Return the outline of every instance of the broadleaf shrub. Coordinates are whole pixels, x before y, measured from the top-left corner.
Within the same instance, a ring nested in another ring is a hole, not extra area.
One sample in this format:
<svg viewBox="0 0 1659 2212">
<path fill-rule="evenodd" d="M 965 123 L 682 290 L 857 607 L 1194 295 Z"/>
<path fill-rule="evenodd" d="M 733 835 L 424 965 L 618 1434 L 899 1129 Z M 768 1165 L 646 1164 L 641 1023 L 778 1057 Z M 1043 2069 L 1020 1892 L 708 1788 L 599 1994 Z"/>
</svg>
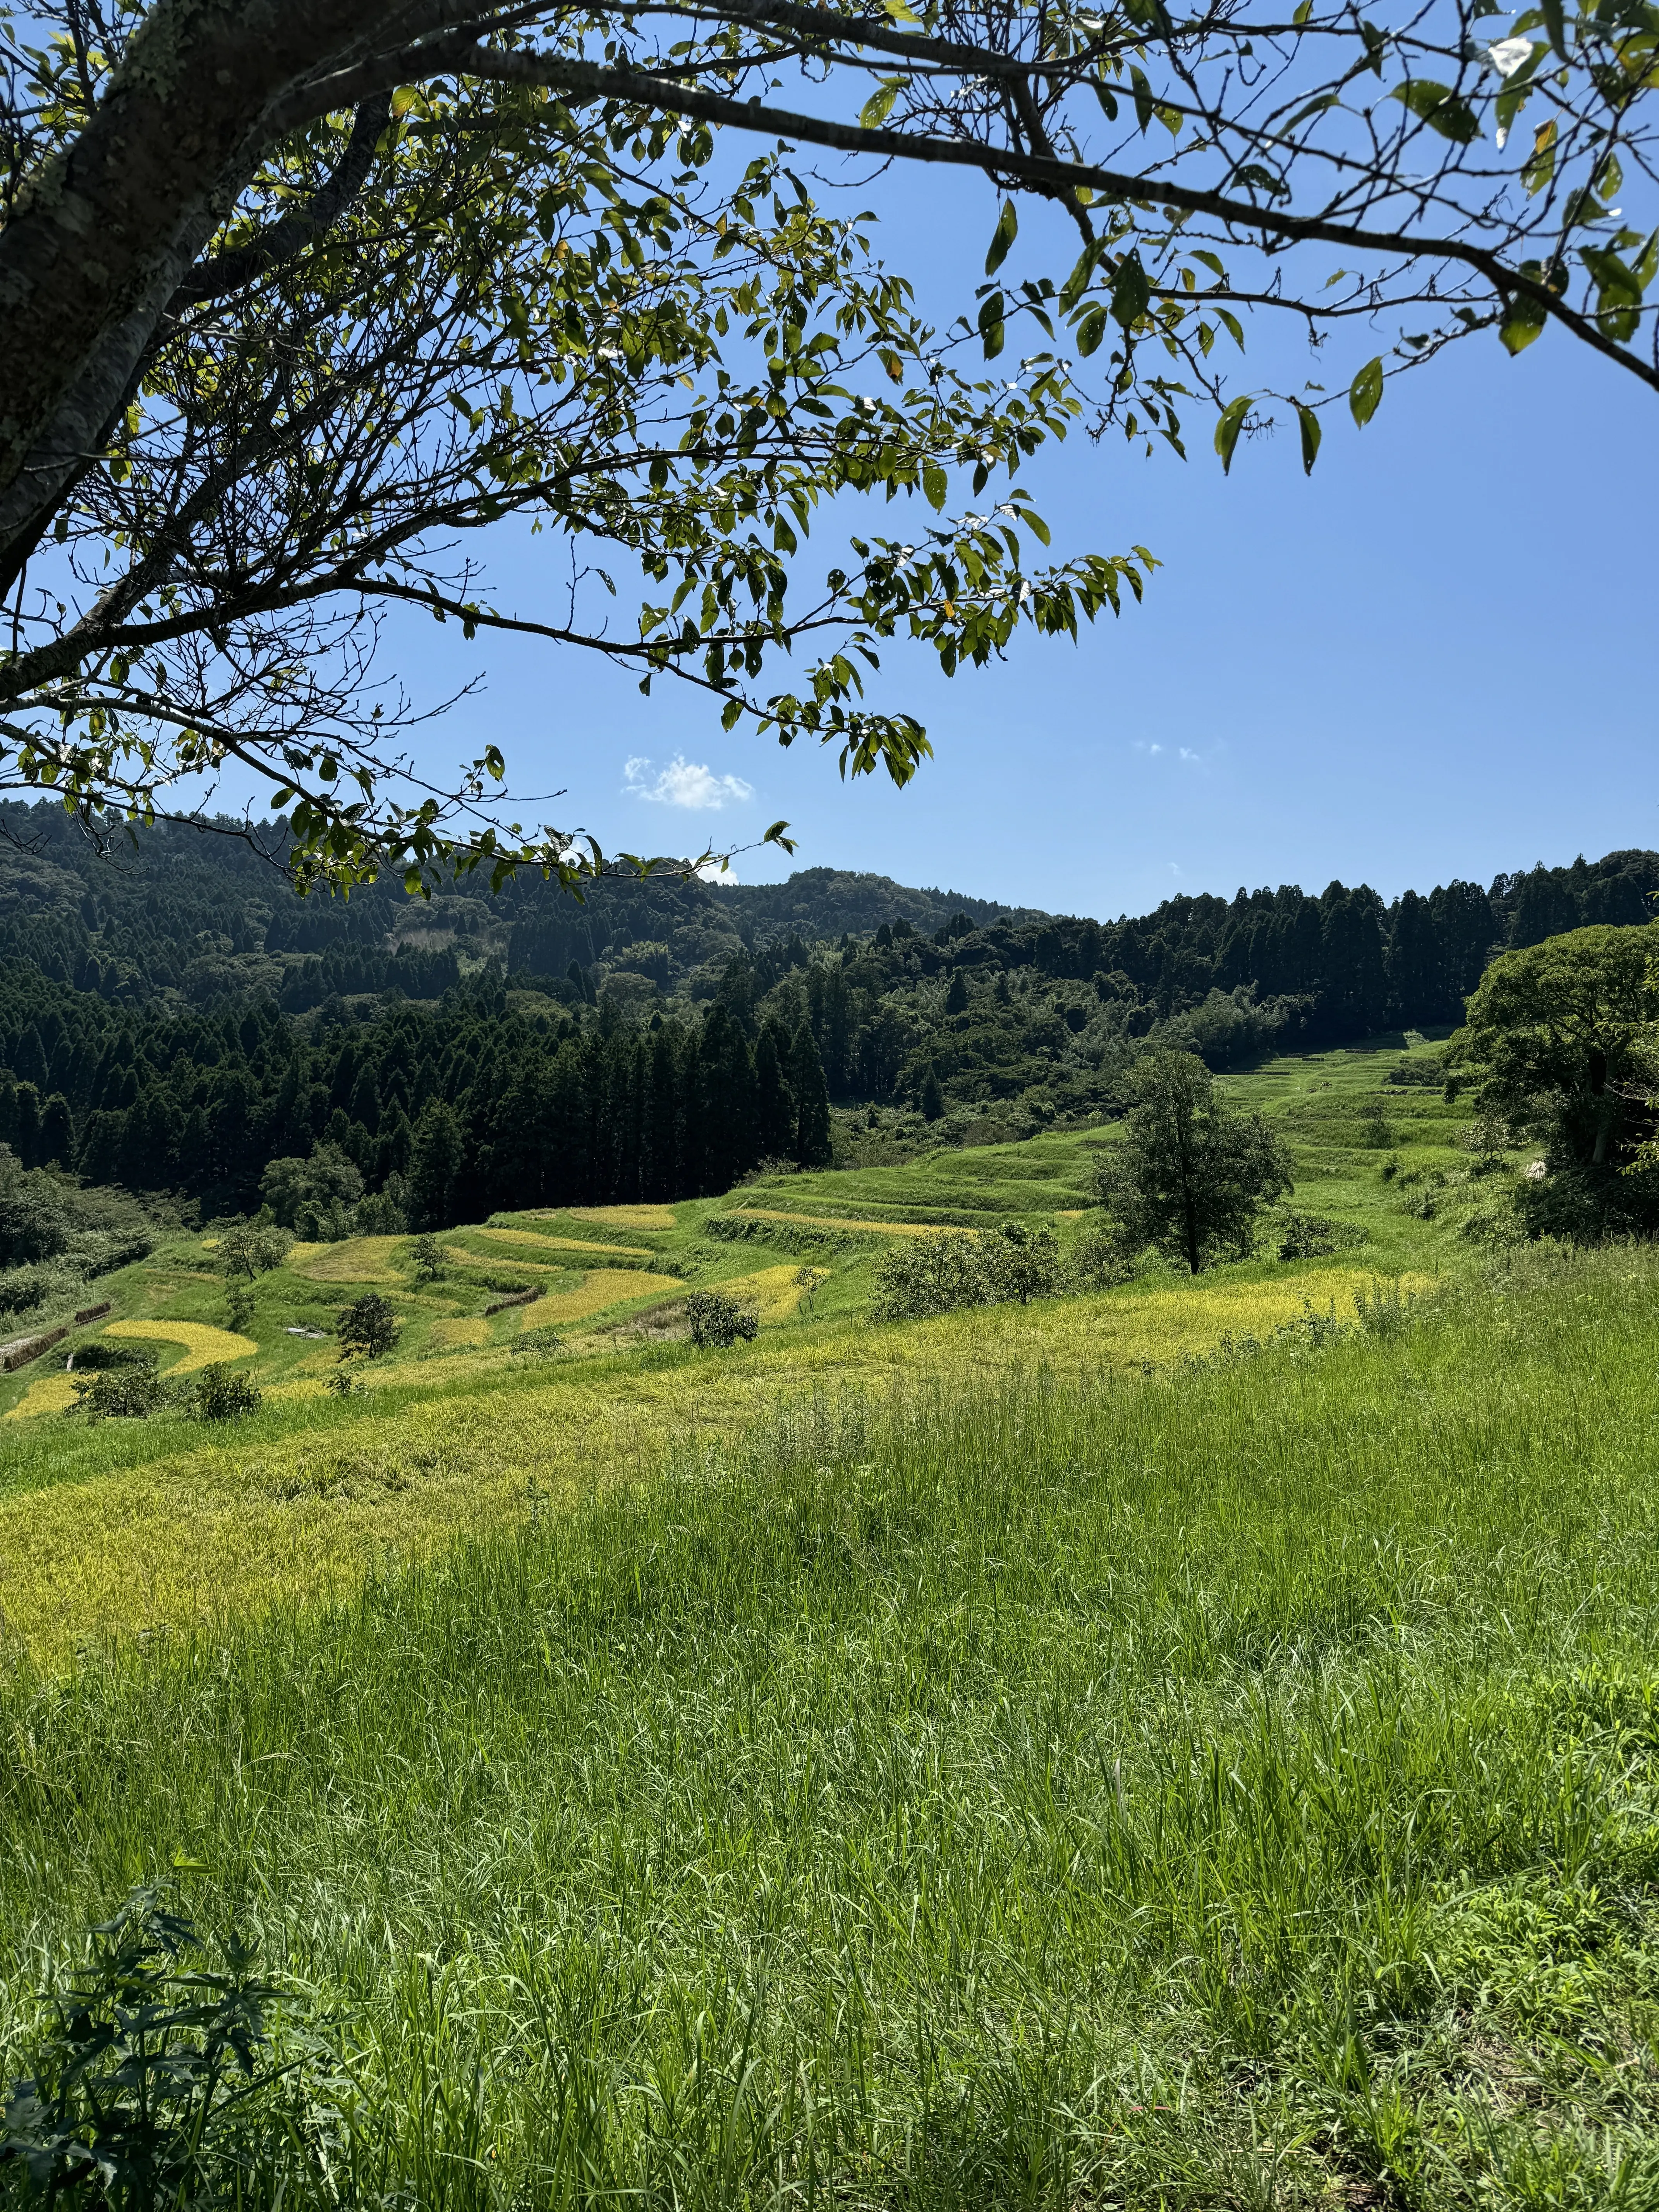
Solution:
<svg viewBox="0 0 1659 2212">
<path fill-rule="evenodd" d="M 701 1348 L 727 1349 L 739 1341 L 752 1340 L 758 1334 L 758 1316 L 717 1289 L 692 1291 L 684 1302 L 692 1342 Z"/>
<path fill-rule="evenodd" d="M 204 1369 L 196 1381 L 191 1411 L 195 1418 L 207 1422 L 245 1418 L 259 1411 L 262 1402 L 262 1393 L 244 1370 L 216 1362 Z"/>
<path fill-rule="evenodd" d="M 210 1948 L 183 1911 L 152 1888 L 134 1891 L 111 1920 L 92 1929 L 86 1962 L 42 1999 L 42 2019 L 26 2063 L 0 2113 L 0 2185 L 15 2176 L 25 2197 L 51 2203 L 64 2198 L 111 2209 L 201 2206 L 236 2203 L 258 2167 L 295 2148 L 296 2133 L 281 2124 L 273 2094 L 289 2069 L 276 2063 L 268 2018 L 284 1994 L 259 1977 L 257 1954 L 234 1935 Z"/>
</svg>

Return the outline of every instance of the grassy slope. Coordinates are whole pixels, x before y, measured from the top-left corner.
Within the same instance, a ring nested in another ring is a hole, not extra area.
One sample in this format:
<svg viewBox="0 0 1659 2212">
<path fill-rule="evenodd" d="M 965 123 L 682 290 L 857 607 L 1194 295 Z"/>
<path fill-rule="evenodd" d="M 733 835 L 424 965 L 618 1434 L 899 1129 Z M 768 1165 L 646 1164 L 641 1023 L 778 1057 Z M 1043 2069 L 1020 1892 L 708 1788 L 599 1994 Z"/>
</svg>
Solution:
<svg viewBox="0 0 1659 2212">
<path fill-rule="evenodd" d="M 1449 1286 L 1409 1325 L 1152 1374 L 963 1376 L 937 1332 L 895 1396 L 804 1401 L 644 1482 L 595 1483 L 552 1512 L 538 1498 L 441 1563 L 374 1577 L 334 1611 L 289 1607 L 56 1683 L 0 1682 L 0 1980 L 15 1999 L 71 1930 L 178 1850 L 204 1863 L 198 1909 L 251 1923 L 353 2062 L 362 2124 L 343 2192 L 447 2206 L 634 2199 L 701 2208 L 784 2200 L 906 2205 L 1652 2205 L 1659 2187 L 1659 1680 L 1650 1655 L 1659 1573 L 1650 1441 L 1659 1413 L 1659 1265 L 1619 1253 Z M 653 1373 L 677 1396 L 690 1370 L 666 1353 Z"/>
<path fill-rule="evenodd" d="M 760 1238 L 727 1244 L 704 1233 L 706 1218 L 742 1206 L 805 1217 L 990 1224 L 1006 1213 L 1057 1218 L 1066 1236 L 1091 1192 L 1090 1157 L 1109 1130 L 1055 1134 L 1021 1145 L 936 1152 L 905 1168 L 781 1178 L 724 1200 L 658 1209 L 529 1217 L 447 1233 L 445 1280 L 417 1286 L 406 1241 L 373 1238 L 303 1251 L 258 1285 L 254 1374 L 267 1391 L 265 1411 L 227 1437 L 174 1419 L 88 1428 L 46 1415 L 0 1425 L 0 1604 L 7 1633 L 46 1656 L 125 1631 L 218 1617 L 284 1595 L 343 1589 L 386 1553 L 416 1554 L 514 1512 L 531 1486 L 562 1492 L 659 1458 L 678 1431 L 732 1433 L 762 1407 L 860 1376 L 877 1380 L 926 1367 L 957 1378 L 1030 1366 L 1163 1364 L 1231 1334 L 1266 1332 L 1297 1312 L 1305 1297 L 1346 1310 L 1370 1272 L 1428 1277 L 1473 1258 L 1453 1222 L 1403 1212 L 1401 1178 L 1385 1184 L 1361 1117 L 1397 1051 L 1335 1053 L 1277 1062 L 1227 1087 L 1282 1120 L 1297 1158 L 1298 1204 L 1365 1231 L 1366 1243 L 1336 1261 L 1230 1267 L 1194 1285 L 1157 1274 L 1112 1294 L 910 1329 L 870 1330 L 860 1319 L 879 1237 L 845 1234 L 817 1253 Z M 177 1238 L 150 1261 L 109 1279 L 121 1316 L 199 1328 L 224 1322 L 224 1289 L 201 1239 Z M 649 1333 L 678 1292 L 670 1272 L 757 1293 L 766 1321 L 758 1346 L 712 1363 Z M 371 1396 L 345 1406 L 321 1392 L 335 1346 L 288 1330 L 328 1331 L 338 1307 L 368 1286 L 393 1298 L 405 1325 L 397 1356 L 370 1370 Z M 1455 1115 L 1431 1090 L 1388 1093 L 1404 1175 L 1459 1173 Z M 67 1386 L 38 1366 L 0 1385 L 0 1410 Z M 544 1300 L 486 1316 L 501 1285 L 535 1282 Z M 812 1261 L 826 1271 L 805 1308 L 796 1310 L 795 1272 Z M 582 1314 L 596 1280 L 608 1304 Z M 563 1348 L 546 1350 L 550 1314 Z"/>
</svg>

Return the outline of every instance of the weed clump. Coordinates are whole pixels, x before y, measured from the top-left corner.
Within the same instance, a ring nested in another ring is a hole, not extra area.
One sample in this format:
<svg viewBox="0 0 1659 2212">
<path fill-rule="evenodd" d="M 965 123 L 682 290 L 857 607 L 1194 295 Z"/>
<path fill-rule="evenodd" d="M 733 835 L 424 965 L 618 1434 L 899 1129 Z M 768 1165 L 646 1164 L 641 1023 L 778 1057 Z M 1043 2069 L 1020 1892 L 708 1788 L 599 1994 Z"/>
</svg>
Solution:
<svg viewBox="0 0 1659 2212">
<path fill-rule="evenodd" d="M 211 1948 L 181 1910 L 153 1888 L 133 1891 L 112 1919 L 93 1927 L 85 1964 L 42 1999 L 43 2019 L 28 2062 L 33 2069 L 15 2082 L 0 2119 L 0 2177 L 9 2168 L 24 2181 L 27 2195 L 50 2203 L 81 2195 L 106 2206 L 205 2205 L 237 2200 L 254 2165 L 264 2166 L 295 2146 L 294 2132 L 280 2124 L 273 2094 L 292 2069 L 275 2063 L 268 2016 L 285 1994 L 259 1976 L 258 1953 L 234 1934 Z"/>
<path fill-rule="evenodd" d="M 241 1419 L 259 1412 L 263 1394 L 245 1372 L 220 1362 L 207 1366 L 196 1381 L 190 1412 L 195 1419 L 204 1421 L 218 1421 Z"/>
</svg>

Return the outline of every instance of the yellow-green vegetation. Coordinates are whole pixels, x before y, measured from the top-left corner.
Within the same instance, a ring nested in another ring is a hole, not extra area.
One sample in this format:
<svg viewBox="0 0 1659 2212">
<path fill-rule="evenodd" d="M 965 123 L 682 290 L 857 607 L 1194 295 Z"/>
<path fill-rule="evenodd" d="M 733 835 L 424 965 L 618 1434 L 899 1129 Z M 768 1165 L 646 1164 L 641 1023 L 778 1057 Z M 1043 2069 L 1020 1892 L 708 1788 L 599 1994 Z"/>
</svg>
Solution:
<svg viewBox="0 0 1659 2212">
<path fill-rule="evenodd" d="M 294 1249 L 286 1265 L 258 1278 L 246 1334 L 225 1331 L 226 1288 L 201 1237 L 175 1235 L 147 1261 L 105 1279 L 117 1314 L 69 1338 L 51 1364 L 3 1378 L 7 1446 L 0 1497 L 0 1601 L 8 1635 L 46 1659 L 121 1632 L 219 1618 L 326 1589 L 339 1591 L 387 1558 L 422 1556 L 511 1514 L 532 1480 L 550 1494 L 600 1465 L 624 1471 L 656 1462 L 677 1434 L 732 1435 L 769 1406 L 855 1383 L 933 1371 L 956 1389 L 1041 1370 L 1073 1376 L 1164 1368 L 1233 1340 L 1262 1337 L 1307 1311 L 1342 1321 L 1376 1281 L 1425 1292 L 1484 1261 L 1461 1224 L 1501 1186 L 1458 1142 L 1464 1121 L 1432 1088 L 1387 1089 L 1399 1048 L 1280 1060 L 1227 1087 L 1279 1121 L 1297 1157 L 1297 1205 L 1360 1240 L 1308 1260 L 1255 1259 L 1186 1282 L 1158 1267 L 1115 1291 L 876 1328 L 865 1310 L 884 1236 L 858 1233 L 886 1208 L 885 1229 L 1054 1222 L 1066 1249 L 1087 1231 L 1093 1158 L 1109 1127 L 980 1150 L 944 1150 L 904 1168 L 784 1177 L 720 1200 L 498 1218 L 444 1233 L 443 1244 L 466 1257 L 434 1282 L 417 1279 L 412 1238 L 376 1237 Z M 175 1415 L 86 1426 L 58 1359 L 106 1333 L 184 1347 L 177 1370 L 234 1356 L 267 1397 L 258 1415 L 210 1432 Z M 334 1320 L 367 1282 L 391 1301 L 402 1327 L 394 1352 L 353 1367 L 362 1394 L 342 1401 L 323 1389 L 340 1365 Z M 682 1292 L 720 1287 L 759 1313 L 761 1340 L 730 1354 L 699 1355 L 683 1342 Z M 518 1282 L 544 1294 L 489 1313 Z"/>
<path fill-rule="evenodd" d="M 205 1928 L 243 1927 L 295 2000 L 294 2075 L 250 2113 L 235 2183 L 246 2203 L 736 2206 L 1465 2208 L 1478 2212 L 1650 2206 L 1659 2195 L 1659 1518 L 1650 1468 L 1659 1407 L 1659 1263 L 1650 1252 L 1497 1254 L 1475 1256 L 1418 1304 L 1345 1295 L 1363 1270 L 1255 1265 L 1235 1273 L 889 1329 L 793 1327 L 702 1361 L 677 1346 L 322 1418 L 301 1407 L 166 1472 L 173 1510 L 247 1531 L 247 1575 L 283 1569 L 274 1604 L 164 1612 L 173 1629 L 56 1682 L 19 1665 L 0 1677 L 0 1984 L 9 2060 L 29 2019 L 24 1996 L 136 1881 L 190 1863 L 185 1899 Z M 465 1539 L 400 1568 L 319 1573 L 354 1525 L 365 1558 L 402 1545 L 411 1500 L 443 1497 Z M 1263 1332 L 1306 1293 L 1310 1315 L 1273 1340 L 1187 1361 L 1200 1301 Z M 1110 1342 L 1155 1349 L 1154 1373 L 1101 1361 Z M 325 2176 L 317 2134 L 280 2116 L 331 2112 Z M 27 1501 L 49 1517 L 88 1476 Z"/>
<path fill-rule="evenodd" d="M 183 1357 L 161 1363 L 174 1376 L 193 1371 L 211 1364 L 257 1354 L 260 1346 L 252 1339 L 239 1333 L 186 1320 L 118 1319 L 109 1322 L 104 1332 L 110 1338 L 183 1346 Z"/>
<path fill-rule="evenodd" d="M 861 1217 L 847 1217 L 754 1206 L 744 1204 L 732 1210 L 744 1218 L 828 1230 L 911 1237 L 937 1233 L 937 1223 L 902 1222 Z"/>
</svg>

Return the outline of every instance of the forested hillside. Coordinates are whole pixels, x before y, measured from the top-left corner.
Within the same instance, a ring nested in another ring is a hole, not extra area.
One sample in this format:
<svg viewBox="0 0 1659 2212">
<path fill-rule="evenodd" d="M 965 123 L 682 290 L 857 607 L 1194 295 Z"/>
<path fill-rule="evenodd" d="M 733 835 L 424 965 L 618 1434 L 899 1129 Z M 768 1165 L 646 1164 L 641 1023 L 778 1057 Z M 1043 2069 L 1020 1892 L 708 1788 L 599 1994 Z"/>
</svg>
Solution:
<svg viewBox="0 0 1659 2212">
<path fill-rule="evenodd" d="M 1227 1066 L 1267 1048 L 1453 1023 L 1491 955 L 1591 921 L 1642 922 L 1659 887 L 1659 854 L 1633 852 L 1383 901 L 1364 885 L 1175 899 L 1140 919 L 1063 918 L 821 869 L 774 886 L 657 880 L 607 886 L 578 905 L 538 880 L 511 884 L 498 900 L 470 885 L 424 903 L 381 884 L 345 900 L 296 899 L 270 861 L 236 837 L 159 828 L 100 853 L 56 811 L 0 810 L 0 1135 L 28 1166 L 60 1164 L 94 1182 L 180 1194 L 214 1212 L 253 1206 L 269 1163 L 329 1147 L 338 1197 L 387 1191 L 414 1221 L 476 1218 L 497 1206 L 684 1196 L 725 1188 L 763 1158 L 820 1164 L 831 1146 L 830 1100 L 842 1107 L 842 1145 L 1010 1134 L 1109 1108 L 1140 1041 L 1153 1034 Z"/>
</svg>

